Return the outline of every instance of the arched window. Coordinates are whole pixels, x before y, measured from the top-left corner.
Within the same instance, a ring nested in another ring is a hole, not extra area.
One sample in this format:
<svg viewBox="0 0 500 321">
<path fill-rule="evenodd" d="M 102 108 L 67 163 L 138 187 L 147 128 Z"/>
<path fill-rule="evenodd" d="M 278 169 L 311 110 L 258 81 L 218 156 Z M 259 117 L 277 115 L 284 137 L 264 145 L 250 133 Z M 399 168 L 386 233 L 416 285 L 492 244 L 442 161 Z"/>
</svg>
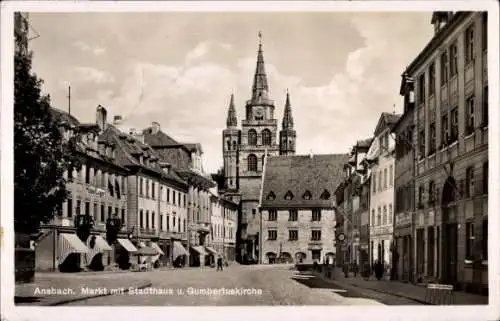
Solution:
<svg viewBox="0 0 500 321">
<path fill-rule="evenodd" d="M 256 146 L 257 144 L 257 134 L 255 130 L 254 129 L 250 129 L 248 132 L 248 145 L 252 146 Z"/>
<path fill-rule="evenodd" d="M 262 144 L 266 146 L 270 146 L 271 144 L 271 131 L 267 129 L 264 129 L 262 132 Z"/>
<path fill-rule="evenodd" d="M 306 200 L 311 200 L 312 196 L 311 192 L 307 190 L 303 195 L 303 199 Z"/>
<path fill-rule="evenodd" d="M 236 141 L 234 141 L 232 142 L 233 150 L 236 150 L 237 149 L 237 145 Z"/>
<path fill-rule="evenodd" d="M 322 200 L 328 200 L 330 197 L 331 196 L 329 192 L 325 189 L 321 195 L 320 198 Z"/>
<path fill-rule="evenodd" d="M 247 159 L 248 167 L 248 171 L 257 171 L 257 158 L 254 154 L 250 154 Z"/>
<path fill-rule="evenodd" d="M 290 191 L 288 191 L 285 195 L 285 200 L 292 200 L 294 197 L 293 193 Z"/>
<path fill-rule="evenodd" d="M 228 139 L 227 144 L 227 150 L 231 150 L 231 143 Z"/>
</svg>

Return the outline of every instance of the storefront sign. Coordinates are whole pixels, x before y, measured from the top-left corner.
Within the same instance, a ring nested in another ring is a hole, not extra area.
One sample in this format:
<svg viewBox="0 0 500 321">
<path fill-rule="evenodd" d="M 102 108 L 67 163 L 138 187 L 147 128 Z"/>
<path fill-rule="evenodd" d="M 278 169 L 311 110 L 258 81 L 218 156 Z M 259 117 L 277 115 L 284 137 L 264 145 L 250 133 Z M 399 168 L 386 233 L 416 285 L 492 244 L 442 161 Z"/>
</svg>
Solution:
<svg viewBox="0 0 500 321">
<path fill-rule="evenodd" d="M 395 225 L 401 227 L 409 225 L 411 225 L 411 216 L 410 214 L 405 212 L 406 213 L 398 213 L 395 218 Z"/>
<path fill-rule="evenodd" d="M 104 197 L 105 195 L 105 190 L 98 188 L 97 188 L 93 186 L 87 186 L 87 191 L 88 193 L 96 195 L 100 197 Z"/>
</svg>

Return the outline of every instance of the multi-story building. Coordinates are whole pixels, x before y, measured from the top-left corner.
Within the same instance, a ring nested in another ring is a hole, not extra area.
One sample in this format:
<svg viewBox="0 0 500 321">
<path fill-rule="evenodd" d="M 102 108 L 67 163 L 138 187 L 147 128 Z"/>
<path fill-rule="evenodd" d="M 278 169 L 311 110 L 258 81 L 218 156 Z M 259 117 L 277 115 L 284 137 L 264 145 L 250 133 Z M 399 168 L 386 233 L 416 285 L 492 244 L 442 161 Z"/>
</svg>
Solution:
<svg viewBox="0 0 500 321">
<path fill-rule="evenodd" d="M 261 220 L 260 224 L 262 251 L 259 259 L 261 263 L 270 264 L 278 261 L 310 260 L 321 261 L 327 257 L 335 257 L 335 200 L 334 191 L 341 181 L 343 165 L 348 162 L 348 155 L 340 154 L 314 155 L 274 156 L 266 157 L 261 193 Z"/>
<path fill-rule="evenodd" d="M 180 178 L 187 183 L 187 191 L 177 196 L 177 202 L 180 202 L 187 207 L 187 228 L 182 227 L 181 230 L 187 229 L 187 245 L 189 249 L 189 259 L 188 261 L 190 265 L 205 265 L 210 259 L 209 255 L 214 253 L 209 253 L 205 250 L 206 242 L 210 239 L 211 225 L 211 214 L 210 189 L 216 186 L 215 182 L 204 173 L 202 166 L 202 156 L 203 152 L 200 144 L 179 143 L 161 130 L 159 123 L 155 122 L 150 126 L 142 131 L 145 143 L 152 147 L 159 156 L 162 161 L 171 165 L 171 173 L 175 173 Z M 172 195 L 172 203 L 176 197 Z"/>
<path fill-rule="evenodd" d="M 370 146 L 372 139 L 364 139 L 356 142 L 351 151 L 349 159 L 344 165 L 343 181 L 337 187 L 335 191 L 337 211 L 337 222 L 336 237 L 341 241 L 337 243 L 337 251 L 343 255 L 337 255 L 337 264 L 342 265 L 346 263 L 359 265 L 361 261 L 360 250 L 360 239 L 361 219 L 362 213 L 366 211 L 366 208 L 361 206 L 361 193 L 362 189 L 361 185 L 367 173 L 367 170 L 363 161 Z"/>
<path fill-rule="evenodd" d="M 480 12 L 434 12 L 432 20 L 436 34 L 423 50 L 405 70 L 405 75 L 414 82 L 416 100 L 413 108 L 408 111 L 416 127 L 412 142 L 416 149 L 415 188 L 414 254 L 415 266 L 414 275 L 417 279 L 427 277 L 438 278 L 443 282 L 459 287 L 473 285 L 478 289 L 488 287 L 488 267 L 487 236 L 488 216 L 487 197 L 488 175 L 488 109 L 487 48 L 487 14 Z"/>
<path fill-rule="evenodd" d="M 257 61 L 252 90 L 252 96 L 245 104 L 246 116 L 241 125 L 241 129 L 238 128 L 234 99 L 232 95 L 230 101 L 227 120 L 227 128 L 222 132 L 225 187 L 225 194 L 240 202 L 241 214 L 239 220 L 238 240 L 240 240 L 238 255 L 240 261 L 251 262 L 256 262 L 259 256 L 260 222 L 260 217 L 258 212 L 259 196 L 265 154 L 272 156 L 278 155 L 294 155 L 296 147 L 296 137 L 291 110 L 290 97 L 287 92 L 283 120 L 278 142 L 277 138 L 278 126 L 277 121 L 274 116 L 275 102 L 269 98 L 269 90 L 263 55 L 262 44 L 260 42 L 257 57 Z"/>
<path fill-rule="evenodd" d="M 42 228 L 43 234 L 37 241 L 36 252 L 37 270 L 56 270 L 67 271 L 89 266 L 108 265 L 115 262 L 111 248 L 105 241 L 106 224 L 110 218 L 118 218 L 125 227 L 121 236 L 128 243 L 125 230 L 128 223 L 128 171 L 125 167 L 121 166 L 116 146 L 112 141 L 108 140 L 100 129 L 101 123 L 87 124 L 79 123 L 77 119 L 65 112 L 57 109 L 51 109 L 54 119 L 58 122 L 66 140 L 70 139 L 75 135 L 80 138 L 76 143 L 77 155 L 82 165 L 79 171 L 73 170 L 71 174 L 73 179 L 67 185 L 69 196 L 63 204 L 61 212 L 57 214 L 53 221 Z M 86 240 L 76 235 L 77 227 L 83 224 L 87 224 L 92 227 L 90 236 Z M 68 173 L 64 173 L 64 178 L 68 179 Z M 89 242 L 96 243 L 90 246 Z"/>
<path fill-rule="evenodd" d="M 211 248 L 206 248 L 210 252 L 212 247 L 217 252 L 215 253 L 221 254 L 229 261 L 234 261 L 235 259 L 236 231 L 237 233 L 237 221 L 238 205 L 218 195 L 215 189 L 214 190 L 211 198 L 212 214 L 212 231 L 211 233 L 212 237 Z"/>
<path fill-rule="evenodd" d="M 370 165 L 371 179 L 370 214 L 370 230 L 371 262 L 377 261 L 381 262 L 387 267 L 392 266 L 392 258 L 391 253 L 393 238 L 393 224 L 394 214 L 393 210 L 394 198 L 394 170 L 395 164 L 394 149 L 395 143 L 393 138 L 390 134 L 392 126 L 398 121 L 400 115 L 392 114 L 383 112 L 380 117 L 374 132 L 374 137 L 367 160 Z"/>
</svg>

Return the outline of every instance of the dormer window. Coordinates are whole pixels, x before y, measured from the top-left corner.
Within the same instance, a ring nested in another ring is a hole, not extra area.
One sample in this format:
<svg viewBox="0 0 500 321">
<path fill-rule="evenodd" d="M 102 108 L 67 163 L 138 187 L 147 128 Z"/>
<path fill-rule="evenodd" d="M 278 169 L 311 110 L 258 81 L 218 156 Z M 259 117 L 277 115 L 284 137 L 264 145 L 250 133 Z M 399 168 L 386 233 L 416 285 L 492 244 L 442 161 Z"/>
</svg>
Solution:
<svg viewBox="0 0 500 321">
<path fill-rule="evenodd" d="M 272 191 L 267 195 L 266 199 L 269 200 L 275 200 L 276 197 L 274 193 Z"/>
<path fill-rule="evenodd" d="M 302 196 L 304 200 L 311 200 L 312 196 L 311 192 L 307 190 L 303 195 L 304 196 Z"/>
<path fill-rule="evenodd" d="M 331 195 L 327 190 L 324 190 L 321 195 L 320 198 L 322 200 L 326 200 L 330 199 Z"/>
<path fill-rule="evenodd" d="M 292 200 L 294 197 L 293 193 L 290 191 L 288 191 L 285 195 L 285 200 Z"/>
</svg>

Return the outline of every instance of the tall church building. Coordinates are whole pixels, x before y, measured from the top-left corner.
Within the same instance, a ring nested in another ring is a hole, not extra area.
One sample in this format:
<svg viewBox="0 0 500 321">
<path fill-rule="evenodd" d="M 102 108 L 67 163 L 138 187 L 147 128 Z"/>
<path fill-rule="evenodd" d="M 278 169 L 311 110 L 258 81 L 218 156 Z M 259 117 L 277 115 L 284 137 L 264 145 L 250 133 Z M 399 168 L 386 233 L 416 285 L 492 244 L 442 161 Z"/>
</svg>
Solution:
<svg viewBox="0 0 500 321">
<path fill-rule="evenodd" d="M 294 155 L 296 148 L 296 134 L 294 127 L 289 93 L 287 91 L 281 130 L 278 137 L 278 122 L 275 118 L 275 103 L 269 96 L 269 91 L 261 40 L 258 49 L 256 68 L 253 82 L 251 98 L 245 102 L 245 118 L 241 123 L 241 129 L 238 128 L 238 124 L 235 105 L 235 96 L 231 95 L 226 123 L 227 127 L 223 130 L 224 194 L 234 201 L 240 201 L 241 214 L 239 219 L 237 240 L 239 244 L 237 251 L 237 258 L 244 263 L 257 262 L 259 255 L 259 244 L 260 218 L 258 209 L 265 154 L 269 156 L 286 155 Z"/>
</svg>

